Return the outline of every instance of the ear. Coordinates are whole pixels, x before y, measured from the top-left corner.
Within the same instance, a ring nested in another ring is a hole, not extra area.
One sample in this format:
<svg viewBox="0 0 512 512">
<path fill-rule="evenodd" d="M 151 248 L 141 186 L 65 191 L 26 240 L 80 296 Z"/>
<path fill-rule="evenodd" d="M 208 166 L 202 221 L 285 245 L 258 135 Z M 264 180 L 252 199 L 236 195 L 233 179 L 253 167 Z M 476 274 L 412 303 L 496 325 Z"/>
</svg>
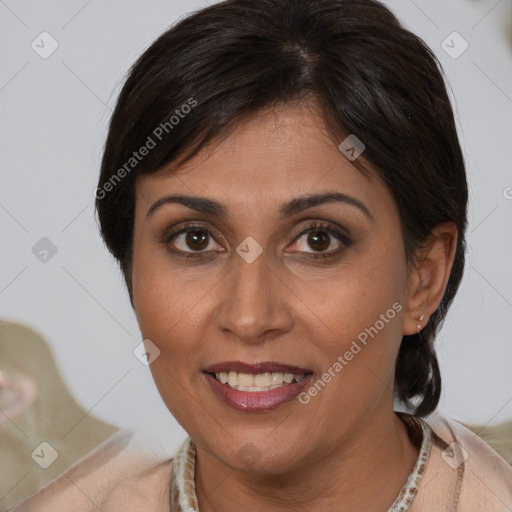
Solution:
<svg viewBox="0 0 512 512">
<path fill-rule="evenodd" d="M 457 229 L 454 222 L 446 222 L 438 225 L 434 228 L 428 241 L 415 251 L 414 261 L 410 264 L 407 300 L 402 329 L 404 335 L 414 335 L 426 325 L 430 317 L 438 307 L 443 297 L 449 278 L 455 255 L 457 243 Z"/>
</svg>

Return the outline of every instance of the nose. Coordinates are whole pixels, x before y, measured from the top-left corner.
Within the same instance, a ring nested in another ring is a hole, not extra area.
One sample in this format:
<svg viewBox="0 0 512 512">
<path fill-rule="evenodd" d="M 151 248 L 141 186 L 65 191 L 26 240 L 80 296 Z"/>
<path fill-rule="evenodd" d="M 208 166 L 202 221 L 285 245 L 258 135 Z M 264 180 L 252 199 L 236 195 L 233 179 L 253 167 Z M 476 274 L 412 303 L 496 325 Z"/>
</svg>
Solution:
<svg viewBox="0 0 512 512">
<path fill-rule="evenodd" d="M 224 279 L 222 284 L 218 289 L 218 307 L 216 318 L 218 328 L 226 334 L 234 338 L 252 344 L 261 343 L 287 332 L 292 328 L 293 318 L 290 309 L 292 293 L 283 281 L 277 270 L 269 265 L 264 251 L 255 260 L 249 263 L 241 257 L 235 254 L 233 266 Z"/>
</svg>

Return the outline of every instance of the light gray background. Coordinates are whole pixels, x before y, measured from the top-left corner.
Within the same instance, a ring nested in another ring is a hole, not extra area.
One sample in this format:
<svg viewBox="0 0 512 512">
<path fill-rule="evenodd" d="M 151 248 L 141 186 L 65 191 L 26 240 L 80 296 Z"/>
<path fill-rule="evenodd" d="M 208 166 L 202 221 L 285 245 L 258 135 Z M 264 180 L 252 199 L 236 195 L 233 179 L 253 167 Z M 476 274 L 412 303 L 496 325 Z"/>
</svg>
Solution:
<svg viewBox="0 0 512 512">
<path fill-rule="evenodd" d="M 117 425 L 163 433 L 176 448 L 185 434 L 168 413 L 148 371 L 131 353 L 142 340 L 119 271 L 100 240 L 93 212 L 93 196 L 108 119 L 124 75 L 134 60 L 158 35 L 185 13 L 203 6 L 205 2 L 121 0 L 26 1 L 0 0 L 0 104 L 1 108 L 0 141 L 1 172 L 0 203 L 0 317 L 25 323 L 40 332 L 50 343 L 67 384 L 86 410 Z M 467 272 L 437 343 L 444 383 L 441 411 L 464 420 L 481 423 L 494 423 L 512 418 L 512 277 L 509 266 L 512 259 L 512 175 L 510 171 L 512 112 L 512 51 L 509 37 L 512 8 L 511 0 L 397 0 L 386 2 L 407 27 L 424 39 L 440 58 L 453 90 L 458 126 L 469 175 L 470 195 Z M 440 45 L 455 30 L 469 43 L 469 48 L 455 60 Z M 30 46 L 46 30 L 60 45 L 53 54 L 44 60 Z M 43 237 L 48 237 L 59 250 L 46 264 L 38 260 L 31 248 Z"/>
</svg>

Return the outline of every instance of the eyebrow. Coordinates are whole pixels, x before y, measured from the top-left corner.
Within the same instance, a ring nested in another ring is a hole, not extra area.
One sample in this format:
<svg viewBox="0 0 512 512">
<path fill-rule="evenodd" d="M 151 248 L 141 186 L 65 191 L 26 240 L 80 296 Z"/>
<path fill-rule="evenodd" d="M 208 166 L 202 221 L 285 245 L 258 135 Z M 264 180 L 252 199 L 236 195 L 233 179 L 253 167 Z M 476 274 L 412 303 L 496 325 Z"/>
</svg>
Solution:
<svg viewBox="0 0 512 512">
<path fill-rule="evenodd" d="M 340 202 L 356 207 L 366 215 L 369 219 L 373 220 L 373 217 L 367 207 L 359 200 L 349 195 L 338 192 L 327 192 L 327 193 L 307 195 L 294 198 L 282 205 L 279 210 L 280 216 L 283 217 L 290 216 L 296 213 L 325 203 Z M 162 205 L 171 203 L 180 204 L 199 212 L 222 218 L 227 218 L 227 210 L 224 205 L 212 199 L 202 197 L 181 195 L 177 194 L 164 196 L 151 205 L 146 214 L 146 220 Z"/>
</svg>

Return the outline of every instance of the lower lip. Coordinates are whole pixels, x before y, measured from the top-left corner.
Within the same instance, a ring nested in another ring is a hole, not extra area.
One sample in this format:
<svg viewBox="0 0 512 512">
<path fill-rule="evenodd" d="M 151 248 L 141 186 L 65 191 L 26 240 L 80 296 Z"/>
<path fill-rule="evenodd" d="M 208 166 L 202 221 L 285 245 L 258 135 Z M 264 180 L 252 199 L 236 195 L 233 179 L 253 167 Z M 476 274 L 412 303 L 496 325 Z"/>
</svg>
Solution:
<svg viewBox="0 0 512 512">
<path fill-rule="evenodd" d="M 300 382 L 287 385 L 267 391 L 259 391 L 253 392 L 241 391 L 233 389 L 227 385 L 220 382 L 214 377 L 208 373 L 204 373 L 206 379 L 210 387 L 216 396 L 224 403 L 234 409 L 247 412 L 258 411 L 266 411 L 274 409 L 294 399 L 301 393 L 311 380 L 312 374 L 305 376 Z"/>
</svg>

